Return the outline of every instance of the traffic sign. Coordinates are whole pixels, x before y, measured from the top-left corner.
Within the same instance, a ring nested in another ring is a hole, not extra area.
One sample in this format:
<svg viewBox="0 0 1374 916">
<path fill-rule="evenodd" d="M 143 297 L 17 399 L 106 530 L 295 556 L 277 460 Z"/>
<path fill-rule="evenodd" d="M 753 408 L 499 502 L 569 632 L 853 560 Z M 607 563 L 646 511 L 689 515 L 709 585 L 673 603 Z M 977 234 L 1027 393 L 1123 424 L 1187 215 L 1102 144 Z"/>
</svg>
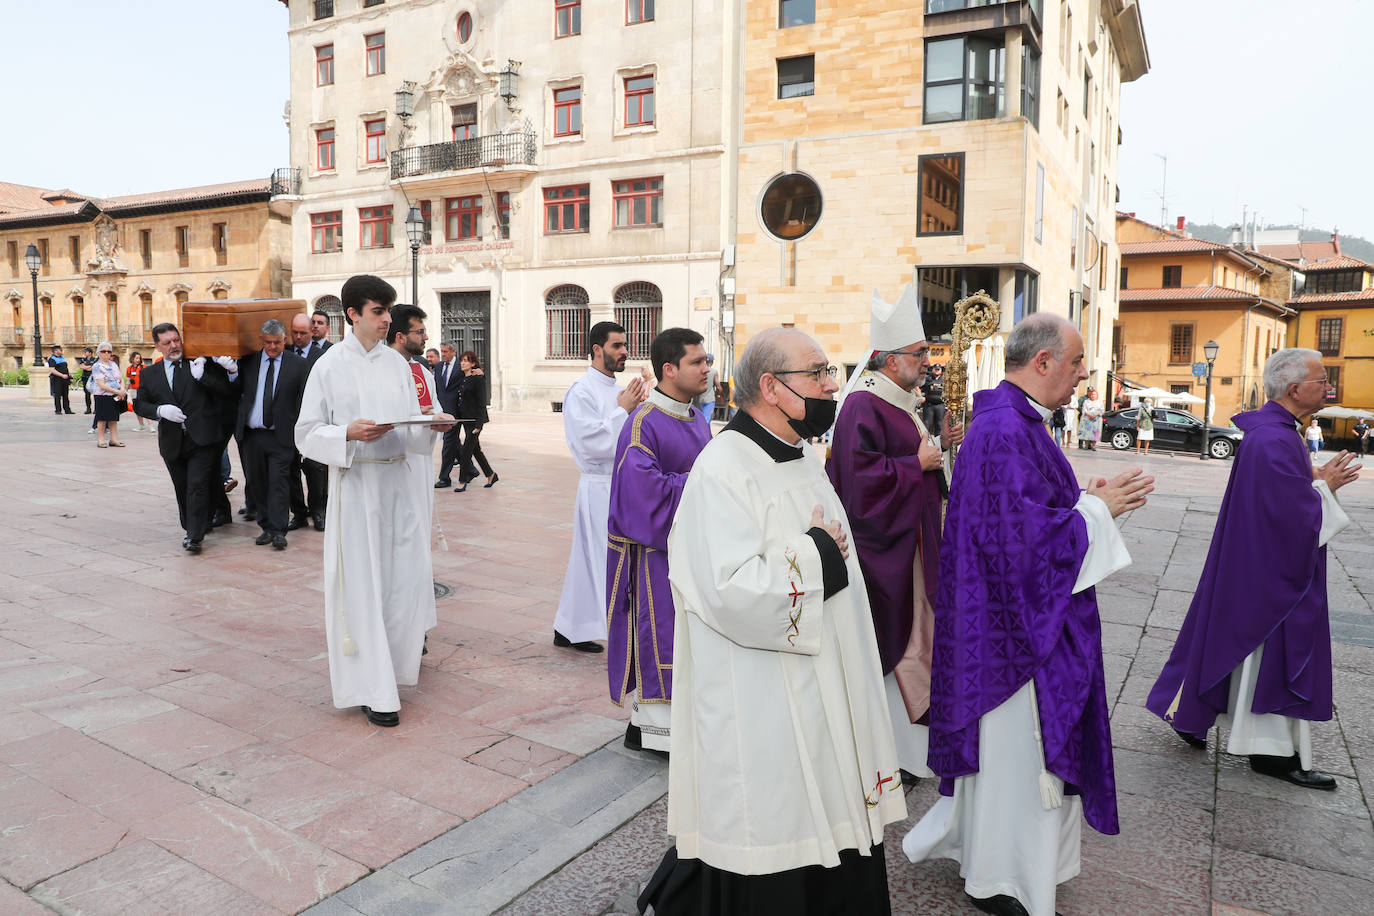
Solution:
<svg viewBox="0 0 1374 916">
<path fill-rule="evenodd" d="M 1206 364 L 1202 362 L 1195 362 L 1192 366 L 1192 375 L 1196 378 L 1202 378 L 1206 376 Z"/>
</svg>

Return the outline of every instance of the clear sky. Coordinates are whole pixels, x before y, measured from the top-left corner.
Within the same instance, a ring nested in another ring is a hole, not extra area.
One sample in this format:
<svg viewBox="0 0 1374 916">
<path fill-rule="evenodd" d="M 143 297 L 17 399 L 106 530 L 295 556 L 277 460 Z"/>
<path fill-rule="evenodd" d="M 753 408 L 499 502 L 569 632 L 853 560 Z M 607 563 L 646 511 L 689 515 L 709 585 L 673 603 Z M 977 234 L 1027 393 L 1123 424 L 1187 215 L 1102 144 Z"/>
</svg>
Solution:
<svg viewBox="0 0 1374 916">
<path fill-rule="evenodd" d="M 1195 222 L 1240 223 L 1245 205 L 1269 223 L 1300 223 L 1306 209 L 1305 226 L 1374 239 L 1374 178 L 1369 165 L 1374 149 L 1374 120 L 1368 109 L 1374 78 L 1374 53 L 1368 42 L 1374 23 L 1374 4 L 1366 0 L 1140 0 L 1152 71 L 1136 82 L 1123 85 L 1120 120 L 1125 134 L 1119 164 L 1120 208 L 1155 222 L 1159 217 L 1163 164 L 1156 154 L 1168 156 L 1167 190 L 1169 222 L 1182 215 Z"/>
<path fill-rule="evenodd" d="M 1368 162 L 1374 152 L 1374 119 L 1365 107 L 1374 81 L 1374 53 L 1367 45 L 1374 19 L 1372 0 L 1140 0 L 1153 71 L 1122 91 L 1121 208 L 1153 220 L 1159 218 L 1163 164 L 1156 154 L 1168 155 L 1168 213 L 1201 222 L 1238 223 L 1245 205 L 1272 223 L 1305 221 L 1306 225 L 1374 239 L 1374 182 Z M 280 114 L 289 94 L 285 6 L 277 0 L 242 0 L 220 5 L 200 0 L 0 0 L 6 55 L 5 143 L 0 144 L 0 180 L 109 196 L 264 176 L 288 162 L 287 133 Z"/>
<path fill-rule="evenodd" d="M 55 189 L 68 188 L 97 197 L 146 192 L 268 176 L 274 168 L 288 165 L 288 135 L 281 113 L 289 95 L 286 7 L 278 0 L 234 0 L 225 4 L 199 0 L 0 0 L 0 32 L 5 38 L 4 142 L 0 144 L 0 180 Z"/>
</svg>

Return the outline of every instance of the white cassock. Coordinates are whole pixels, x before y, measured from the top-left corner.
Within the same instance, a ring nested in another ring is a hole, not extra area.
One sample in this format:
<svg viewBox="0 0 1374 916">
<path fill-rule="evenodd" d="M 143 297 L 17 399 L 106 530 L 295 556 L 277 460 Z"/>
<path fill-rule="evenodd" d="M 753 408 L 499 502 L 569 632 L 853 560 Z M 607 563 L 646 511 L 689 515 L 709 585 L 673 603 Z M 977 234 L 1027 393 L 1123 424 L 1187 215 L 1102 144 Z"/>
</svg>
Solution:
<svg viewBox="0 0 1374 916">
<path fill-rule="evenodd" d="M 959 862 L 967 893 L 982 898 L 1005 895 L 1017 898 L 1032 916 L 1053 916 L 1057 885 L 1075 877 L 1080 871 L 1082 804 L 1080 796 L 1064 796 L 1060 807 L 1045 810 L 1040 795 L 1041 752 L 1036 734 L 1031 681 L 1004 702 L 981 718 L 979 729 L 979 772 L 954 779 L 953 796 L 942 796 L 903 839 L 903 851 L 912 862 L 949 857 Z M 1074 507 L 1087 522 L 1088 547 L 1073 589 L 1075 594 L 1093 586 L 1132 561 L 1105 502 L 1085 492 Z M 1047 419 L 1051 413 L 1032 400 L 1028 401 Z M 1064 781 L 1052 776 L 1061 793 Z"/>
<path fill-rule="evenodd" d="M 606 589 L 609 499 L 612 469 L 619 433 L 629 415 L 616 401 L 620 391 L 615 379 L 590 366 L 584 377 L 573 383 L 565 396 L 562 408 L 565 436 L 569 448 L 581 472 L 575 503 L 572 546 L 553 629 L 575 643 L 606 639 L 608 607 Z"/>
<path fill-rule="evenodd" d="M 382 423 L 421 415 L 414 378 L 403 356 L 380 342 L 367 352 L 351 332 L 319 358 L 308 379 L 296 428 L 297 447 L 304 456 L 329 466 L 329 498 L 323 548 L 325 587 L 325 628 L 334 705 L 339 708 L 366 705 L 381 713 L 400 710 L 397 686 L 417 683 L 424 632 L 435 620 L 430 541 L 431 488 L 428 472 L 422 478 L 415 464 L 431 460 L 436 434 L 426 426 L 397 427 L 373 442 L 346 441 L 346 425 L 362 417 Z M 346 636 L 356 647 L 356 654 L 345 653 Z"/>
<path fill-rule="evenodd" d="M 1225 752 L 1235 755 L 1263 755 L 1281 757 L 1299 756 L 1301 768 L 1313 769 L 1310 721 L 1276 714 L 1256 714 L 1252 710 L 1264 647 L 1262 643 L 1235 670 L 1231 678 L 1228 712 L 1217 717 L 1218 726 L 1230 726 Z M 1338 533 L 1350 524 L 1350 520 L 1325 481 L 1314 481 L 1313 486 L 1321 496 L 1322 512 L 1318 547 L 1324 546 Z"/>
<path fill-rule="evenodd" d="M 669 576 L 676 605 L 668 832 L 676 837 L 678 854 L 736 874 L 769 874 L 812 865 L 837 866 L 841 849 L 858 849 L 864 856 L 883 839 L 884 825 L 905 819 L 906 812 L 871 615 L 856 554 L 844 561 L 849 584 L 825 600 L 820 549 L 807 532 L 814 505 L 849 530 L 848 520 L 818 456 L 807 446 L 795 460 L 778 460 L 739 430 L 742 418 L 763 436 L 771 436 L 743 412 L 700 453 L 688 478 L 668 540 Z M 772 450 L 792 448 L 773 436 Z"/>
</svg>

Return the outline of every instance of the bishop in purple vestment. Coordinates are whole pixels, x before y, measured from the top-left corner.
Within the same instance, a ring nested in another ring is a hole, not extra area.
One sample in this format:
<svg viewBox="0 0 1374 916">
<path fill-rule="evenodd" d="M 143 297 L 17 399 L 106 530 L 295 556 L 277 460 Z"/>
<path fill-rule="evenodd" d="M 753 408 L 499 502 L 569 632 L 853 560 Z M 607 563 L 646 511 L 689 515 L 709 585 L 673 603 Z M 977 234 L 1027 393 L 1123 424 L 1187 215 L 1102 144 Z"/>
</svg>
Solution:
<svg viewBox="0 0 1374 916">
<path fill-rule="evenodd" d="M 620 706 L 628 695 L 633 705 L 625 742 L 628 747 L 668 753 L 675 608 L 668 577 L 667 540 L 687 476 L 697 456 L 710 439 L 709 419 L 689 402 L 703 391 L 710 370 L 699 333 L 674 327 L 657 335 L 650 350 L 658 385 L 621 430 L 614 460 L 610 494 L 607 580 L 608 606 L 608 673 L 610 698 Z"/>
<path fill-rule="evenodd" d="M 1131 562 L 1112 519 L 1144 503 L 1151 481 L 1132 470 L 1110 482 L 1099 480 L 1083 494 L 1065 457 L 1044 426 L 1053 409 L 1069 401 L 1077 381 L 1085 377 L 1082 338 L 1068 321 L 1048 314 L 1028 317 L 1008 336 L 1005 382 L 975 395 L 973 419 L 955 463 L 945 527 L 935 614 L 929 765 L 942 779 L 942 798 L 905 838 L 904 849 L 912 861 L 945 857 L 959 859 L 967 893 L 989 912 L 1053 914 L 1056 885 L 1078 873 L 1079 815 L 1101 833 L 1119 832 L 1099 619 L 1092 585 Z"/>
<path fill-rule="evenodd" d="M 1323 405 L 1327 380 L 1318 351 L 1291 348 L 1275 352 L 1267 361 L 1264 377 L 1268 402 L 1258 410 L 1238 414 L 1232 420 L 1246 435 L 1233 467 L 1201 578 L 1172 653 L 1146 702 L 1149 709 L 1168 721 L 1188 743 L 1205 748 L 1205 735 L 1220 716 L 1230 724 L 1227 752 L 1250 755 L 1252 769 L 1308 788 L 1335 789 L 1335 778 L 1312 769 L 1309 723 L 1332 718 L 1332 668 L 1326 580 L 1326 542 L 1349 522 L 1332 494 L 1359 472 L 1347 452 L 1314 471 L 1302 440 L 1299 418 Z"/>
</svg>

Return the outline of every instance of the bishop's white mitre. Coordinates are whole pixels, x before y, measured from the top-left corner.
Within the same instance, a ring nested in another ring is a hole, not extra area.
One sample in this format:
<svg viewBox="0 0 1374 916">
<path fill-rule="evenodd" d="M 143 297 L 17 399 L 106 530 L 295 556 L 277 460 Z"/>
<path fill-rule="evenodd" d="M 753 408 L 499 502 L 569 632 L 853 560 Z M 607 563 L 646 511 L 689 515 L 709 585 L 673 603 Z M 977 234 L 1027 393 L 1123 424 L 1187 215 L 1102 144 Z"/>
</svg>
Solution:
<svg viewBox="0 0 1374 916">
<path fill-rule="evenodd" d="M 888 304 L 875 289 L 871 299 L 870 351 L 889 351 L 898 350 L 926 339 L 922 321 L 919 297 L 913 284 L 907 283 L 895 303 Z"/>
</svg>

